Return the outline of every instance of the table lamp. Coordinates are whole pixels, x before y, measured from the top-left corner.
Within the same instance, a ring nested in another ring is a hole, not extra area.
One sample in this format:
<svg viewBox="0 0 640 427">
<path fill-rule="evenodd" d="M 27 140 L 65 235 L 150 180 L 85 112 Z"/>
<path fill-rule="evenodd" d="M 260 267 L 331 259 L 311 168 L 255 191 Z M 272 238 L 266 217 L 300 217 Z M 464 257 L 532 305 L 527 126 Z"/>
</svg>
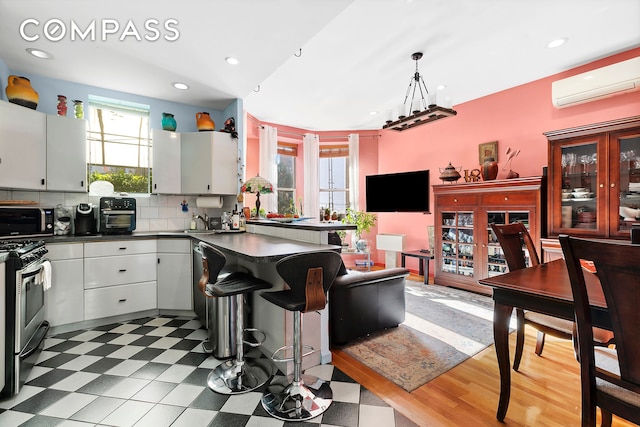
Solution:
<svg viewBox="0 0 640 427">
<path fill-rule="evenodd" d="M 273 193 L 273 185 L 263 177 L 256 175 L 255 177 L 251 178 L 244 183 L 241 188 L 241 192 L 246 193 L 256 193 L 256 217 L 260 217 L 260 194 L 269 194 Z"/>
</svg>

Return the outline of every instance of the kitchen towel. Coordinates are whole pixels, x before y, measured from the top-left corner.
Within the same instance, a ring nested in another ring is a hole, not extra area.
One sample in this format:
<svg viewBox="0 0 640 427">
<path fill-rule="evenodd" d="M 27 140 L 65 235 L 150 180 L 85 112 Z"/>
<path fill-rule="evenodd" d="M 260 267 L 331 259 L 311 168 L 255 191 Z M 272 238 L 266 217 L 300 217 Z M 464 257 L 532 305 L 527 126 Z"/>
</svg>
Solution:
<svg viewBox="0 0 640 427">
<path fill-rule="evenodd" d="M 51 265 L 50 261 L 46 260 L 41 264 L 41 269 L 38 274 L 37 281 L 43 284 L 43 290 L 46 291 L 51 288 Z"/>
<path fill-rule="evenodd" d="M 222 208 L 223 204 L 223 200 L 222 196 L 215 196 L 213 197 L 198 197 L 196 200 L 196 206 L 202 208 Z"/>
</svg>

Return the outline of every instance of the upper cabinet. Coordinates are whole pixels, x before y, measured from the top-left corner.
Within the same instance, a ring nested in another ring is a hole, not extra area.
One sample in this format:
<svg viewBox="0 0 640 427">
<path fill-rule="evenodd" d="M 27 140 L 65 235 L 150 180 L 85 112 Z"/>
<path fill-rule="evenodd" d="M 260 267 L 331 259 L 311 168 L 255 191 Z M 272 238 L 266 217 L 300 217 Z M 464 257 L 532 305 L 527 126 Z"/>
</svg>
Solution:
<svg viewBox="0 0 640 427">
<path fill-rule="evenodd" d="M 0 102 L 0 187 L 14 189 L 66 191 L 86 192 L 87 161 L 86 156 L 86 121 L 68 117 L 60 117 L 46 114 L 7 102 Z"/>
<path fill-rule="evenodd" d="M 551 238 L 563 233 L 586 237 L 629 238 L 631 224 L 640 218 L 640 116 L 545 133 L 549 143 L 548 212 L 548 231 Z"/>
<path fill-rule="evenodd" d="M 0 187 L 33 190 L 46 190 L 46 115 L 41 112 L 7 102 L 0 101 Z"/>
<path fill-rule="evenodd" d="M 235 195 L 239 192 L 238 171 L 238 140 L 231 138 L 230 133 L 216 132 L 201 132 L 197 133 L 181 133 L 181 188 L 183 194 L 200 194 Z"/>
<path fill-rule="evenodd" d="M 181 194 L 181 138 L 182 134 L 168 131 L 153 129 L 152 152 L 152 163 L 153 167 L 152 174 L 152 192 L 158 194 Z"/>
<path fill-rule="evenodd" d="M 86 139 L 87 131 L 87 121 L 74 118 L 51 115 L 46 115 L 46 143 L 47 147 L 46 154 L 47 162 L 46 173 L 47 179 L 46 186 L 47 190 L 75 192 L 87 191 L 86 181 L 87 177 L 87 157 L 86 153 L 87 147 Z"/>
</svg>

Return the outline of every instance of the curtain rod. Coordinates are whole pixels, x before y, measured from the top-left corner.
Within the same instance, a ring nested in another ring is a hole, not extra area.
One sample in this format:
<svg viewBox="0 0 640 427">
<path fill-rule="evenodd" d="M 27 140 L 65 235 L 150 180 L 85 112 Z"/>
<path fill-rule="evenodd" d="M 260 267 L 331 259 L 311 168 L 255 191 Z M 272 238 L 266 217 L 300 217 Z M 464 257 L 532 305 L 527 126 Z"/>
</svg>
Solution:
<svg viewBox="0 0 640 427">
<path fill-rule="evenodd" d="M 350 137 L 347 135 L 319 135 L 319 137 L 327 139 L 335 139 L 342 138 L 347 139 Z M 301 137 L 304 137 L 305 134 L 301 134 L 292 132 L 282 131 L 279 130 L 276 128 L 278 131 L 278 134 L 289 135 Z M 359 135 L 360 138 L 373 138 L 381 136 L 377 134 L 375 135 Z M 259 124 L 258 128 L 262 128 L 264 126 Z M 312 134 L 314 132 L 307 132 Z M 354 132 L 352 133 L 356 133 L 358 132 Z"/>
</svg>

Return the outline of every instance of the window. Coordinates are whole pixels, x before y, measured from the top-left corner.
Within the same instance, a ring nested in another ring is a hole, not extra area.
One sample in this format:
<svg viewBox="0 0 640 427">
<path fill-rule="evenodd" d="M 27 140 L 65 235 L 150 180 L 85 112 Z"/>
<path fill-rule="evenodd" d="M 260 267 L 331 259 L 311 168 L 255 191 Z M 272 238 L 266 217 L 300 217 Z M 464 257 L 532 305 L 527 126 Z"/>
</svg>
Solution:
<svg viewBox="0 0 640 427">
<path fill-rule="evenodd" d="M 112 182 L 115 192 L 140 193 L 150 193 L 150 149 L 149 106 L 106 98 L 89 96 L 89 114 L 88 163 L 89 183 L 100 180 Z"/>
<path fill-rule="evenodd" d="M 348 206 L 349 196 L 349 152 L 348 145 L 321 145 L 319 159 L 319 186 L 320 190 L 319 201 L 320 208 L 328 208 L 330 212 L 345 213 Z"/>
<path fill-rule="evenodd" d="M 297 153 L 297 146 L 294 144 L 282 143 L 278 143 L 277 168 L 277 198 L 278 204 L 277 208 L 278 213 L 289 214 L 295 214 L 297 209 L 295 200 L 295 191 L 296 183 L 295 176 L 296 170 L 295 165 Z"/>
</svg>

